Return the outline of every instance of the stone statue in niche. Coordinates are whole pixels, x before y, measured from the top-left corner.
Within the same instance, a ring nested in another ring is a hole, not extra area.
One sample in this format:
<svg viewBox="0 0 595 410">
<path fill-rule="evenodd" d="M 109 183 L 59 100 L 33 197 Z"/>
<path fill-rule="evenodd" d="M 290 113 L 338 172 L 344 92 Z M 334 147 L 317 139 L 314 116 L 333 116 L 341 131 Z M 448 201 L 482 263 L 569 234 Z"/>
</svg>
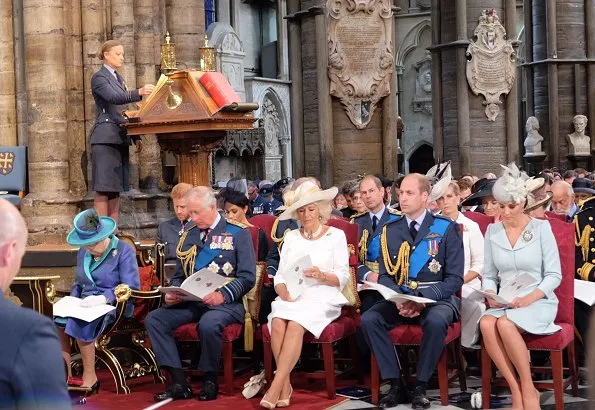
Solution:
<svg viewBox="0 0 595 410">
<path fill-rule="evenodd" d="M 537 118 L 532 116 L 527 119 L 526 126 L 526 130 L 527 134 L 524 141 L 524 145 L 526 152 L 524 157 L 538 156 L 542 156 L 547 155 L 542 150 L 542 145 L 543 137 L 539 133 L 539 122 Z"/>
<path fill-rule="evenodd" d="M 267 96 L 263 101 L 264 124 L 265 134 L 265 153 L 271 155 L 279 155 L 279 145 L 280 123 L 279 114 L 276 107 Z"/>
<path fill-rule="evenodd" d="M 415 94 L 413 100 L 413 110 L 416 112 L 422 112 L 428 115 L 432 116 L 432 99 L 431 95 L 432 87 L 431 57 L 429 52 L 426 52 L 425 57 L 414 65 L 416 72 Z"/>
<path fill-rule="evenodd" d="M 393 13 L 391 0 L 326 0 L 326 6 L 328 21 L 328 73 L 330 81 L 330 95 L 339 99 L 351 121 L 357 129 L 365 129 L 372 119 L 374 111 L 380 100 L 390 94 L 391 77 L 394 70 L 394 60 L 392 38 Z"/>
<path fill-rule="evenodd" d="M 575 131 L 571 134 L 567 135 L 567 138 L 569 146 L 569 155 L 578 156 L 591 156 L 590 137 L 585 135 L 585 132 L 588 120 L 586 116 L 582 115 L 575 115 L 573 118 L 573 125 Z"/>
<path fill-rule="evenodd" d="M 469 44 L 466 54 L 468 58 L 466 74 L 469 85 L 475 95 L 482 94 L 485 99 L 483 103 L 488 121 L 494 121 L 500 112 L 500 98 L 502 94 L 507 95 L 513 87 L 516 77 L 516 55 L 511 41 L 506 38 L 506 32 L 499 19 L 494 9 L 485 9 L 482 13 L 474 33 L 475 40 Z"/>
</svg>

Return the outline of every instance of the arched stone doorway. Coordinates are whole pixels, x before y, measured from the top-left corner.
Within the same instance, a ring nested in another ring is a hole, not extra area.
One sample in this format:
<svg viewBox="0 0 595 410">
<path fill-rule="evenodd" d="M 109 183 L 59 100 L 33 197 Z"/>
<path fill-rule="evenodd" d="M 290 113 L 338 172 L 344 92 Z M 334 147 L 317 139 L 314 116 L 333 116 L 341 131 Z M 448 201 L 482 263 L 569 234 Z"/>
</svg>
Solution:
<svg viewBox="0 0 595 410">
<path fill-rule="evenodd" d="M 410 157 L 409 156 L 408 165 L 409 173 L 419 173 L 424 174 L 434 165 L 435 165 L 433 148 L 427 144 L 421 144 L 418 148 L 414 150 Z"/>
</svg>

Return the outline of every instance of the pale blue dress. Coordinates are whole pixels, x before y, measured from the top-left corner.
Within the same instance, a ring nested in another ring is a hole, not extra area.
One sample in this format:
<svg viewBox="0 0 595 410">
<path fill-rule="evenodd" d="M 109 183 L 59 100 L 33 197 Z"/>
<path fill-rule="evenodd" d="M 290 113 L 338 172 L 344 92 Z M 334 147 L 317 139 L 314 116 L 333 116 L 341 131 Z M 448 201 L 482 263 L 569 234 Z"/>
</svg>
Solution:
<svg viewBox="0 0 595 410">
<path fill-rule="evenodd" d="M 502 222 L 489 225 L 485 237 L 484 268 L 482 284 L 483 290 L 492 290 L 497 292 L 499 280 L 498 272 L 503 285 L 520 273 L 525 272 L 534 276 L 538 282 L 524 291 L 520 296 L 528 294 L 537 288 L 545 294 L 543 298 L 524 308 L 507 308 L 489 309 L 483 314 L 498 317 L 505 315 L 521 329 L 532 334 L 551 334 L 559 330 L 559 326 L 553 323 L 557 313 L 558 301 L 553 291 L 559 286 L 562 278 L 559 255 L 556 242 L 550 224 L 545 220 L 532 219 L 529 223 L 513 248 L 510 244 Z"/>
</svg>

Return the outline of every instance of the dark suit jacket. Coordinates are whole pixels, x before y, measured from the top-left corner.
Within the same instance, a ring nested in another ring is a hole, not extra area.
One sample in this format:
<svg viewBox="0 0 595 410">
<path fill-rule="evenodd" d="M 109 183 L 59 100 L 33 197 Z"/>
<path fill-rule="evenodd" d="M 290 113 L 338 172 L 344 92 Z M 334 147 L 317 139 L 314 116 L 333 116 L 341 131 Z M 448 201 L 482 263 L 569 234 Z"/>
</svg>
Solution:
<svg viewBox="0 0 595 410">
<path fill-rule="evenodd" d="M 282 246 L 282 242 L 278 245 L 274 240 L 272 245 L 268 252 L 266 259 L 267 265 L 267 272 L 270 277 L 274 277 L 277 271 L 280 259 L 280 251 L 279 247 Z M 272 232 L 272 236 L 279 238 L 283 238 L 287 230 L 291 230 L 298 229 L 298 225 L 296 221 L 292 219 L 287 220 L 283 220 L 278 222 L 277 227 L 275 232 Z"/>
<path fill-rule="evenodd" d="M 125 129 L 119 126 L 127 121 L 121 113 L 128 108 L 127 104 L 142 100 L 138 90 L 127 91 L 124 86 L 120 84 L 111 72 L 104 66 L 93 75 L 91 82 L 92 94 L 94 98 L 96 107 L 96 122 L 91 132 L 90 144 L 131 144 L 131 139 L 128 137 Z"/>
<path fill-rule="evenodd" d="M 452 307 L 455 313 L 455 317 L 459 317 L 459 310 L 460 300 L 456 295 L 464 283 L 464 252 L 462 238 L 456 224 L 449 220 L 450 223 L 439 245 L 439 251 L 435 258 L 441 266 L 440 270 L 436 273 L 431 272 L 428 266 L 431 258 L 422 267 L 415 280 L 422 282 L 438 282 L 427 286 L 421 286 L 411 293 L 415 295 L 424 297 L 438 301 L 438 304 L 446 304 Z M 414 242 L 411 236 L 405 216 L 395 221 L 386 223 L 387 244 L 389 253 L 392 263 L 396 263 L 400 247 L 403 242 L 413 243 L 412 249 L 423 241 L 428 239 L 429 229 L 433 223 L 435 218 L 448 219 L 440 216 L 433 216 L 428 210 Z M 382 255 L 379 261 L 380 274 L 378 282 L 402 294 L 402 292 L 395 281 L 395 277 L 389 274 Z"/>
<path fill-rule="evenodd" d="M 225 299 L 225 304 L 211 307 L 214 309 L 227 311 L 235 317 L 238 321 L 243 322 L 244 318 L 244 310 L 241 298 L 254 286 L 256 278 L 256 261 L 251 236 L 247 229 L 240 228 L 235 234 L 228 233 L 228 222 L 222 217 L 218 224 L 209 235 L 203 246 L 201 239 L 201 230 L 194 225 L 189 231 L 180 250 L 185 251 L 194 246 L 198 249 L 195 261 L 195 271 L 199 271 L 202 267 L 198 266 L 200 254 L 203 250 L 208 252 L 214 237 L 219 236 L 233 236 L 233 249 L 218 249 L 214 258 L 208 261 L 204 267 L 218 266 L 218 274 L 236 279 L 219 288 Z M 195 272 L 186 272 L 185 273 L 182 262 L 178 257 L 176 272 L 171 281 L 171 286 L 180 286 L 184 280 Z M 229 264 L 233 269 L 227 275 L 225 269 Z"/>
<path fill-rule="evenodd" d="M 0 409 L 45 410 L 71 409 L 71 402 L 66 389 L 65 363 L 61 355 L 60 343 L 56 334 L 56 328 L 49 318 L 44 317 L 29 309 L 20 307 L 5 299 L 0 290 L 0 325 L 3 331 L 3 335 L 0 339 L 0 368 Z"/>
</svg>

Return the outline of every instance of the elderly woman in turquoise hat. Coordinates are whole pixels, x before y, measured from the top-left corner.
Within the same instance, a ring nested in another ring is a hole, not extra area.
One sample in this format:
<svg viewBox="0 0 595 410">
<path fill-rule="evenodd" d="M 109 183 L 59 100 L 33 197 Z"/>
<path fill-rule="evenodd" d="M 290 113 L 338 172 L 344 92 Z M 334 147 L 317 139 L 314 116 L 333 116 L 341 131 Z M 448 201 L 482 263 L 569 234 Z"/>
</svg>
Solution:
<svg viewBox="0 0 595 410">
<path fill-rule="evenodd" d="M 121 284 L 126 284 L 132 289 L 140 289 L 140 283 L 135 251 L 127 244 L 120 241 L 114 234 L 116 223 L 112 218 L 101 216 L 93 209 L 87 209 L 74 217 L 74 229 L 67 235 L 67 242 L 71 245 L 80 247 L 77 256 L 76 279 L 71 291 L 71 296 L 80 298 L 82 307 L 93 307 L 106 304 L 114 304 L 116 300 L 114 289 Z M 90 394 L 99 390 L 99 383 L 95 370 L 95 351 L 94 342 L 109 323 L 114 320 L 115 310 L 90 322 L 72 318 L 54 318 L 60 329 L 63 356 L 68 364 L 70 360 L 70 345 L 69 336 L 76 340 L 80 350 L 83 364 L 82 386 L 90 389 Z"/>
</svg>

